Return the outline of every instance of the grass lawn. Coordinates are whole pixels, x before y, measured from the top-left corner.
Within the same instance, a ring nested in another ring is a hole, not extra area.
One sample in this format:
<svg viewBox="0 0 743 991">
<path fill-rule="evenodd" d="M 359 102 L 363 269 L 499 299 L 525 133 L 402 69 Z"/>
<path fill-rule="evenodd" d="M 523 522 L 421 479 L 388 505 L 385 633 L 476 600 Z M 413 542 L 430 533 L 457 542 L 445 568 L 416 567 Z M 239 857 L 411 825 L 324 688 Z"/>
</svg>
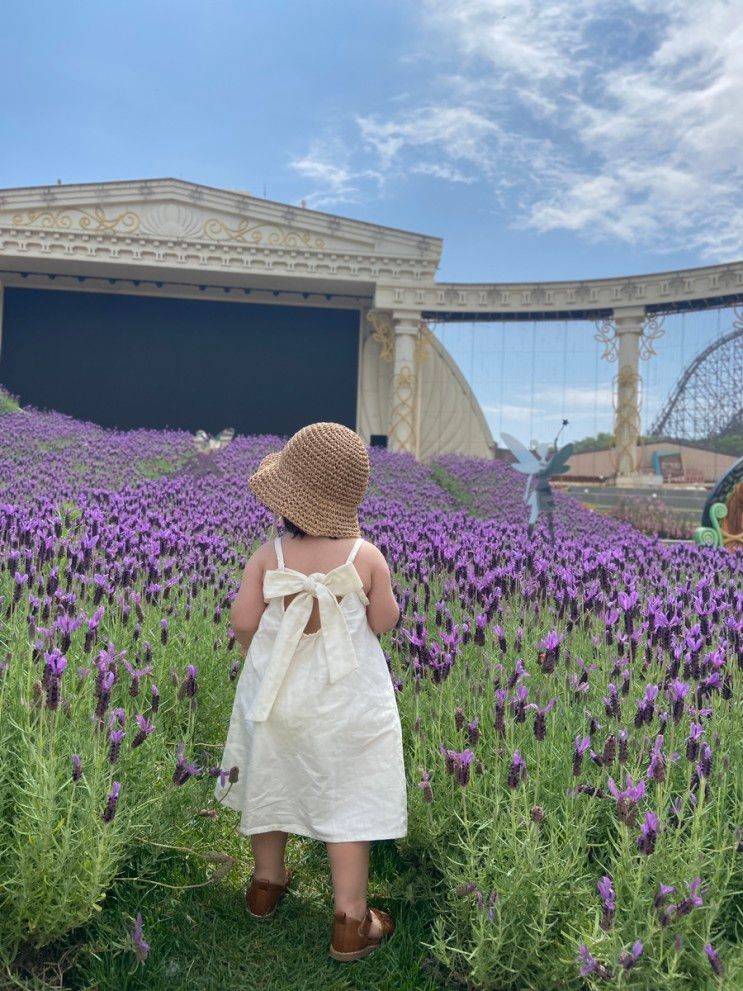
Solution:
<svg viewBox="0 0 743 991">
<path fill-rule="evenodd" d="M 248 988 L 268 991 L 434 991 L 442 986 L 425 970 L 426 942 L 432 921 L 427 893 L 432 880 L 414 862 L 401 855 L 393 841 L 373 844 L 369 902 L 391 912 L 398 926 L 390 942 L 367 959 L 351 964 L 338 964 L 328 957 L 332 908 L 332 892 L 324 844 L 297 837 L 290 838 L 286 858 L 294 873 L 294 884 L 271 919 L 255 920 L 245 912 L 243 894 L 252 866 L 249 841 L 235 834 L 235 816 L 223 811 L 219 822 L 204 821 L 201 829 L 212 837 L 214 849 L 237 857 L 232 873 L 219 882 L 188 890 L 174 890 L 160 886 L 198 884 L 205 879 L 204 861 L 181 854 L 161 854 L 148 870 L 146 850 L 139 865 L 131 864 L 131 871 L 157 878 L 158 884 L 119 881 L 114 887 L 99 918 L 85 930 L 86 941 L 71 940 L 77 960 L 64 977 L 64 988 L 128 991 L 236 991 Z M 145 966 L 135 964 L 125 920 L 139 912 L 144 916 L 144 937 L 152 946 Z"/>
</svg>

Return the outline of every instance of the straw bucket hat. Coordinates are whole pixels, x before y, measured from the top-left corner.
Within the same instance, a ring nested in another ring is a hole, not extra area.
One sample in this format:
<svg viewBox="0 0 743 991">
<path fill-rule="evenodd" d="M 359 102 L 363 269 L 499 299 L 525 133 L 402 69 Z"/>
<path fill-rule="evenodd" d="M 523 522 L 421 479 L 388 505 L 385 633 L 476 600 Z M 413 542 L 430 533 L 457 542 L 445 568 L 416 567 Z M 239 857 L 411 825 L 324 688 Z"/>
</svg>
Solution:
<svg viewBox="0 0 743 991">
<path fill-rule="evenodd" d="M 346 537 L 360 536 L 358 508 L 368 485 L 370 466 L 367 450 L 359 435 L 343 425 L 332 422 L 317 422 L 302 428 L 291 437 L 281 451 L 267 455 L 249 480 L 250 489 L 265 506 L 313 536 Z"/>
</svg>

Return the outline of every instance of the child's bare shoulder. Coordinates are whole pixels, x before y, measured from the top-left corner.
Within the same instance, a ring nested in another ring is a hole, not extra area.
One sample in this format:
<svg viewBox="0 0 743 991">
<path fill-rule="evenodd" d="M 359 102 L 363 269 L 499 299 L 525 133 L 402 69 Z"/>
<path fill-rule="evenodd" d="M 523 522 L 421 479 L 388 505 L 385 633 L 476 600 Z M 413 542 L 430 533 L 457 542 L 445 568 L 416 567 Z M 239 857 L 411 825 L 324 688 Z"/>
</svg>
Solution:
<svg viewBox="0 0 743 991">
<path fill-rule="evenodd" d="M 276 566 L 276 554 L 273 539 L 260 545 L 251 555 L 249 560 L 254 566 L 258 566 L 265 570 Z"/>
<path fill-rule="evenodd" d="M 370 566 L 387 566 L 386 558 L 380 549 L 373 543 L 365 539 L 359 549 L 358 556 Z"/>
</svg>

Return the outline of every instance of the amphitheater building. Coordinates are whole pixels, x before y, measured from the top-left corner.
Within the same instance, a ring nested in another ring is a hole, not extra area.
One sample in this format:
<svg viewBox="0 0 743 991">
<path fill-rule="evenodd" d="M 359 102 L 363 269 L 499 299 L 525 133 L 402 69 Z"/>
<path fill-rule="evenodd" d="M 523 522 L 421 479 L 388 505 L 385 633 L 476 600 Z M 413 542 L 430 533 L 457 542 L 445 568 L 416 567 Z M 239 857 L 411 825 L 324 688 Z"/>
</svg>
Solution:
<svg viewBox="0 0 743 991">
<path fill-rule="evenodd" d="M 552 283 L 478 284 L 439 282 L 436 277 L 444 243 L 439 239 L 174 179 L 0 189 L 0 381 L 27 404 L 51 408 L 116 428 L 160 427 L 288 434 L 310 420 L 334 420 L 352 426 L 370 443 L 410 452 L 423 460 L 447 451 L 490 457 L 495 445 L 483 412 L 459 368 L 428 327 L 429 321 L 584 320 L 604 344 L 604 357 L 615 364 L 615 423 L 617 476 L 630 479 L 636 470 L 640 360 L 651 356 L 661 314 L 743 302 L 743 263 L 632 277 Z"/>
</svg>

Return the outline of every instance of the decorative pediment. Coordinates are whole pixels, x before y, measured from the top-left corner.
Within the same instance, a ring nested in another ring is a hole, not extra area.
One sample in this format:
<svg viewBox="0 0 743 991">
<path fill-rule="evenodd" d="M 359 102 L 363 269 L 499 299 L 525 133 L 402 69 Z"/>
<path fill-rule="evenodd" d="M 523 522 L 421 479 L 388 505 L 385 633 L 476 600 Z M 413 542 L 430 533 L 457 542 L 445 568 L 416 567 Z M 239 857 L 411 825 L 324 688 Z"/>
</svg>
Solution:
<svg viewBox="0 0 743 991">
<path fill-rule="evenodd" d="M 303 229 L 297 225 L 257 218 L 248 212 L 240 214 L 206 210 L 171 201 L 140 203 L 115 207 L 94 203 L 79 206 L 32 208 L 0 212 L 0 226 L 24 229 L 147 237 L 203 242 L 208 241 L 240 243 L 249 245 L 327 250 L 327 238 L 315 231 Z M 336 248 L 344 250 L 358 250 L 369 246 L 359 242 L 335 237 L 333 241 Z"/>
<path fill-rule="evenodd" d="M 381 254 L 412 257 L 425 257 L 428 264 L 435 263 L 440 252 L 440 240 L 264 200 L 246 194 L 215 189 L 169 179 L 134 183 L 113 183 L 84 186 L 59 186 L 0 192 L 0 229 L 21 231 L 131 238 L 162 239 L 200 244 L 217 243 L 261 248 L 302 250 L 314 252 Z"/>
</svg>

